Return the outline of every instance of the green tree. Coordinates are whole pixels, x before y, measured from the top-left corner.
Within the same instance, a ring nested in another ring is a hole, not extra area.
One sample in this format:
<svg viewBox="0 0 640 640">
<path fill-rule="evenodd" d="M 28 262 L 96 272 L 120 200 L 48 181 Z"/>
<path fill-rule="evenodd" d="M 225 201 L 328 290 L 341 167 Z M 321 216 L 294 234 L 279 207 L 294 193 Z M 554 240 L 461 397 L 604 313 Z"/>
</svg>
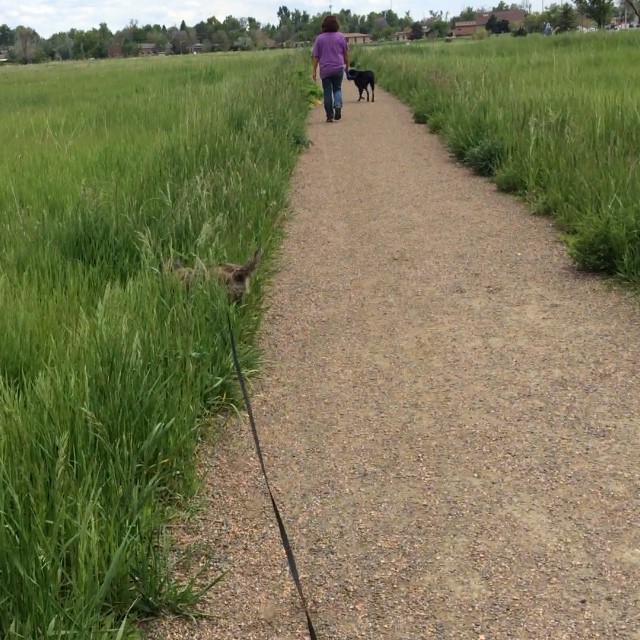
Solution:
<svg viewBox="0 0 640 640">
<path fill-rule="evenodd" d="M 101 23 L 99 28 L 85 31 L 72 29 L 69 33 L 69 37 L 72 43 L 73 56 L 75 59 L 94 58 L 103 58 L 107 57 L 109 44 L 113 41 L 113 35 L 108 28 L 106 23 Z M 64 59 L 63 53 L 60 53 L 60 57 Z M 63 46 L 68 47 L 68 41 Z"/>
<path fill-rule="evenodd" d="M 528 32 L 533 33 L 542 32 L 546 20 L 544 15 L 538 12 L 529 14 L 525 17 L 523 22 L 524 26 Z"/>
<path fill-rule="evenodd" d="M 248 36 L 244 35 L 239 37 L 232 46 L 232 49 L 238 51 L 247 51 L 253 49 L 253 43 L 252 39 Z"/>
<path fill-rule="evenodd" d="M 388 25 L 394 27 L 401 27 L 399 15 L 392 10 L 383 11 L 381 15 L 385 18 Z"/>
<path fill-rule="evenodd" d="M 188 52 L 189 40 L 189 33 L 185 30 L 175 30 L 171 36 L 171 49 L 174 54 L 184 54 Z"/>
<path fill-rule="evenodd" d="M 560 13 L 557 26 L 558 26 L 560 32 L 565 32 L 574 29 L 576 22 L 576 13 L 572 6 L 568 3 L 564 3 L 561 7 Z"/>
<path fill-rule="evenodd" d="M 560 18 L 561 9 L 561 5 L 556 3 L 552 3 L 546 7 L 545 11 L 541 14 L 544 20 L 544 23 L 549 22 L 554 29 L 558 25 Z"/>
<path fill-rule="evenodd" d="M 388 39 L 392 37 L 396 31 L 394 27 L 388 25 L 379 32 L 377 36 L 380 39 Z M 376 37 L 376 33 L 374 33 L 373 39 L 377 38 Z"/>
<path fill-rule="evenodd" d="M 423 30 L 421 22 L 414 22 L 411 26 L 411 39 L 414 40 L 422 39 L 423 35 Z"/>
<path fill-rule="evenodd" d="M 18 26 L 15 31 L 15 53 L 18 61 L 26 64 L 39 61 L 43 56 L 42 52 L 38 45 L 40 38 L 36 31 L 30 27 Z"/>
<path fill-rule="evenodd" d="M 226 31 L 220 30 L 214 32 L 211 37 L 211 42 L 214 51 L 228 51 L 231 47 L 231 41 L 228 36 Z"/>
<path fill-rule="evenodd" d="M 284 24 L 278 28 L 274 35 L 274 39 L 277 43 L 282 44 L 289 41 L 294 37 L 295 33 L 292 26 L 289 24 Z"/>
<path fill-rule="evenodd" d="M 462 11 L 459 17 L 459 21 L 472 21 L 475 19 L 476 11 L 473 7 L 469 6 Z"/>
<path fill-rule="evenodd" d="M 429 18 L 425 21 L 425 25 L 438 37 L 445 37 L 451 31 L 450 22 L 448 19 L 448 14 L 444 16 L 442 11 L 437 11 L 429 10 Z M 459 21 L 463 21 L 461 17 Z M 457 18 L 453 20 L 459 20 Z"/>
<path fill-rule="evenodd" d="M 497 28 L 498 21 L 496 16 L 492 13 L 489 18 L 485 26 L 485 28 L 488 32 L 493 33 L 497 33 Z"/>
<path fill-rule="evenodd" d="M 277 16 L 279 20 L 279 28 L 289 23 L 291 18 L 290 17 L 290 13 L 289 9 L 285 6 L 280 6 L 277 11 Z"/>
<path fill-rule="evenodd" d="M 85 59 L 84 44 L 84 31 L 76 29 L 71 29 L 69 32 L 69 36 L 72 43 L 72 58 L 77 60 L 78 59 Z"/>
<path fill-rule="evenodd" d="M 154 28 L 148 32 L 145 41 L 152 44 L 155 44 L 159 51 L 163 51 L 166 50 L 169 40 L 167 34 L 163 32 L 161 28 L 157 29 Z"/>
<path fill-rule="evenodd" d="M 48 57 L 53 60 L 59 59 L 64 60 L 72 59 L 73 55 L 73 41 L 67 32 L 59 32 L 54 34 L 48 39 L 45 51 Z"/>
<path fill-rule="evenodd" d="M 576 0 L 575 3 L 578 10 L 579 11 L 596 22 L 599 28 L 603 28 L 606 23 L 608 22 L 614 11 L 614 4 L 613 0 Z"/>
<path fill-rule="evenodd" d="M 2 24 L 0 27 L 0 47 L 8 47 L 14 45 L 14 33 L 12 29 L 6 24 Z"/>
<path fill-rule="evenodd" d="M 374 21 L 373 27 L 374 31 L 379 30 L 385 29 L 386 27 L 390 27 L 395 29 L 398 26 L 390 24 L 384 16 L 378 16 Z"/>
<path fill-rule="evenodd" d="M 132 57 L 137 55 L 139 51 L 139 44 L 131 40 L 122 43 L 122 50 L 123 56 L 128 57 Z"/>
<path fill-rule="evenodd" d="M 269 38 L 267 34 L 264 30 L 260 28 L 259 28 L 249 30 L 249 35 L 253 43 L 253 48 L 260 49 L 264 49 L 268 46 Z"/>
<path fill-rule="evenodd" d="M 97 58 L 106 58 L 108 54 L 108 49 L 113 40 L 113 34 L 108 27 L 107 23 L 102 22 L 97 30 L 95 30 L 96 42 L 95 50 L 93 55 Z"/>
<path fill-rule="evenodd" d="M 198 40 L 198 41 L 202 42 L 209 37 L 209 26 L 207 22 L 201 21 L 194 26 L 195 30 Z"/>
</svg>

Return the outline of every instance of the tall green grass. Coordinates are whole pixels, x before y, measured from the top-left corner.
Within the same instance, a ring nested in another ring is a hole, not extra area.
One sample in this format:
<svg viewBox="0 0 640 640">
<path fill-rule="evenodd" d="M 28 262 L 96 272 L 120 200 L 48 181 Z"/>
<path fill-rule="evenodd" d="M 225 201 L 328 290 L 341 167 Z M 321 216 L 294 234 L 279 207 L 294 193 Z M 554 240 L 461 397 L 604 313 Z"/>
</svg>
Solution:
<svg viewBox="0 0 640 640">
<path fill-rule="evenodd" d="M 171 581 L 163 532 L 169 506 L 194 487 L 193 455 L 203 417 L 233 401 L 235 393 L 226 327 L 227 299 L 215 284 L 197 287 L 187 294 L 176 283 L 158 273 L 159 264 L 174 252 L 193 259 L 245 261 L 258 245 L 268 254 L 278 242 L 289 177 L 304 137 L 309 88 L 302 79 L 305 62 L 299 54 L 277 53 L 100 62 L 0 69 L 0 503 L 0 638 L 121 638 L 131 632 L 128 620 L 189 604 L 196 595 Z M 251 341 L 259 323 L 261 281 L 259 276 L 248 304 L 230 311 L 246 369 L 255 367 L 257 355 Z"/>
<path fill-rule="evenodd" d="M 361 48 L 357 53 L 357 64 L 375 69 L 380 83 L 412 106 L 416 121 L 426 123 L 432 131 L 440 133 L 457 159 L 483 175 L 492 176 L 500 189 L 527 197 L 537 212 L 553 214 L 567 233 L 570 255 L 585 268 L 616 275 L 636 284 L 640 282 L 640 126 L 640 85 L 634 81 L 636 61 L 640 53 L 640 33 L 605 32 L 597 34 L 571 34 L 549 37 L 512 38 L 504 35 L 477 42 L 432 43 L 390 48 Z"/>
</svg>

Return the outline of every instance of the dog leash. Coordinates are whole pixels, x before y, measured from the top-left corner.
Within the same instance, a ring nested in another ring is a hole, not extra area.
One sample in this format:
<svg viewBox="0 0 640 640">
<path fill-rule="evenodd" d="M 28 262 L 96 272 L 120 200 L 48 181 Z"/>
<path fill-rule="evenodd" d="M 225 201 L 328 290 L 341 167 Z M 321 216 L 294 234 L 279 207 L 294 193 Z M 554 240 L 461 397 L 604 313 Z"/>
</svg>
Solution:
<svg viewBox="0 0 640 640">
<path fill-rule="evenodd" d="M 235 339 L 229 314 L 227 313 L 228 327 L 232 350 L 233 361 L 247 411 L 257 454 L 278 526 L 282 543 L 286 554 L 291 575 L 297 589 L 306 617 L 310 640 L 317 640 L 317 636 L 308 610 L 293 552 L 285 527 L 276 502 L 270 487 L 263 458 L 259 439 L 246 387 L 237 352 Z"/>
</svg>

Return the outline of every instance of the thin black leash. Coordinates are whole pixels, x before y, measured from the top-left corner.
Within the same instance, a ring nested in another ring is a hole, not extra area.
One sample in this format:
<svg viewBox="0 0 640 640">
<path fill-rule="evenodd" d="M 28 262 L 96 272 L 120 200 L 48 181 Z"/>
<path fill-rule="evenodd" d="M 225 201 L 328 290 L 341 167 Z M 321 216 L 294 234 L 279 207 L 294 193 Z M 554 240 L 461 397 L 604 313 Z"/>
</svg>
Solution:
<svg viewBox="0 0 640 640">
<path fill-rule="evenodd" d="M 250 423 L 257 454 L 278 525 L 282 542 L 288 561 L 290 572 L 298 592 L 305 612 L 310 640 L 317 640 L 317 636 L 311 620 L 292 549 L 278 508 L 270 487 L 264 463 L 257 431 L 243 375 L 238 358 L 234 334 L 232 328 L 230 316 L 227 315 L 229 333 L 230 337 L 234 364 L 237 376 L 242 392 Z"/>
</svg>

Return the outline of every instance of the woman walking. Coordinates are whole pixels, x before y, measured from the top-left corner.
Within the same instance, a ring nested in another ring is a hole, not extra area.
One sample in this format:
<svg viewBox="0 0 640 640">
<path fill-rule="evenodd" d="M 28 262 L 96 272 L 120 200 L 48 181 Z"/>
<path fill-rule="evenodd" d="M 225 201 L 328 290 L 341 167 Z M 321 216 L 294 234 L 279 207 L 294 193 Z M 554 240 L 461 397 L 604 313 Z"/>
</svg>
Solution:
<svg viewBox="0 0 640 640">
<path fill-rule="evenodd" d="M 316 81 L 318 66 L 320 67 L 320 76 L 322 84 L 324 97 L 324 106 L 328 123 L 341 120 L 342 102 L 342 83 L 344 72 L 349 70 L 348 44 L 343 34 L 339 32 L 339 23 L 335 14 L 324 17 L 321 27 L 322 32 L 317 37 L 314 43 L 312 51 L 313 68 L 312 73 L 313 80 Z"/>
</svg>

